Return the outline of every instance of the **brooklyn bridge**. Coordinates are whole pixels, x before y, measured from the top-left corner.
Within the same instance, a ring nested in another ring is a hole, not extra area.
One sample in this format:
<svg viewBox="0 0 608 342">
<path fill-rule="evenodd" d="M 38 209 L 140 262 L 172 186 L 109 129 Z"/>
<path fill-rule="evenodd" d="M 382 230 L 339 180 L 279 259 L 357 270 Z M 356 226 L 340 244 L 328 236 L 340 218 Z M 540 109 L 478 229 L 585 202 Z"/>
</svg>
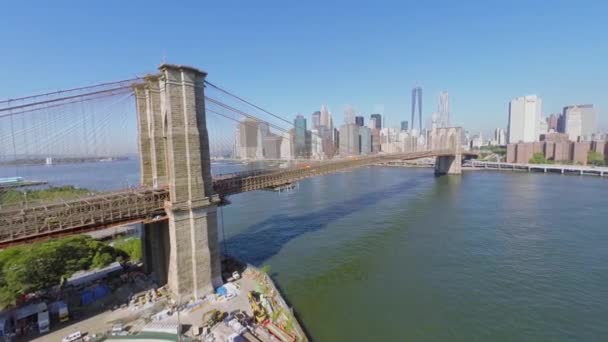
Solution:
<svg viewBox="0 0 608 342">
<path fill-rule="evenodd" d="M 148 270 L 153 270 L 177 297 L 202 296 L 221 284 L 221 276 L 217 213 L 217 206 L 229 204 L 228 197 L 240 193 L 290 184 L 302 179 L 333 173 L 395 160 L 411 160 L 423 158 L 435 158 L 435 171 L 437 175 L 460 174 L 462 158 L 475 157 L 475 153 L 461 150 L 462 129 L 458 127 L 436 128 L 430 134 L 430 139 L 425 145 L 396 153 L 381 153 L 340 158 L 323 161 L 301 161 L 284 168 L 261 169 L 229 174 L 212 176 L 210 148 L 217 140 L 227 139 L 210 133 L 211 115 L 225 116 L 210 107 L 210 103 L 260 121 L 264 120 L 207 95 L 205 90 L 218 87 L 206 81 L 206 72 L 187 66 L 162 64 L 157 73 L 124 81 L 114 82 L 46 94 L 5 101 L 0 109 L 0 117 L 9 118 L 11 123 L 27 113 L 43 110 L 47 111 L 46 117 L 28 123 L 21 129 L 37 131 L 48 120 L 50 109 L 71 106 L 119 96 L 133 96 L 135 100 L 140 166 L 140 183 L 137 187 L 99 193 L 71 200 L 36 202 L 0 208 L 0 247 L 4 247 L 137 222 L 143 223 L 144 261 Z M 89 122 L 89 129 L 95 129 L 99 123 Z M 67 136 L 71 126 L 66 122 Z M 13 129 L 13 148 L 15 142 Z"/>
</svg>

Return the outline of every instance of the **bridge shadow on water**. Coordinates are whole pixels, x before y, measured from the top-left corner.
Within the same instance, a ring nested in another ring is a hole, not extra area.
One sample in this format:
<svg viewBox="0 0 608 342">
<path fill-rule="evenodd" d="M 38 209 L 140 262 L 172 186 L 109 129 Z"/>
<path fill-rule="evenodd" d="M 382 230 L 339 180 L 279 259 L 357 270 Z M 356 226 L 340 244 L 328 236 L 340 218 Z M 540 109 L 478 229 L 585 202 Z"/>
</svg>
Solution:
<svg viewBox="0 0 608 342">
<path fill-rule="evenodd" d="M 332 222 L 384 200 L 394 197 L 414 188 L 419 184 L 419 180 L 411 179 L 394 185 L 389 188 L 363 194 L 357 197 L 338 203 L 334 204 L 315 212 L 310 212 L 297 216 L 293 216 L 281 214 L 275 215 L 261 222 L 249 226 L 242 232 L 225 240 L 227 254 L 259 267 L 270 258 L 275 255 L 290 241 L 306 233 L 320 231 Z"/>
</svg>

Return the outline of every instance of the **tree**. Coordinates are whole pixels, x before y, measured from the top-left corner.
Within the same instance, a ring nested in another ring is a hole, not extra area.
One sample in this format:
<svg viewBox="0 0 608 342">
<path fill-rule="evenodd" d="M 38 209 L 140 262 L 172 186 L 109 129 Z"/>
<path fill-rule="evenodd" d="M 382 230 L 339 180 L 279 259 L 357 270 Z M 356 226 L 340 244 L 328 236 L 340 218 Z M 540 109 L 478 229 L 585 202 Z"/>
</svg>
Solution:
<svg viewBox="0 0 608 342">
<path fill-rule="evenodd" d="M 605 164 L 604 155 L 598 152 L 593 151 L 589 151 L 587 157 L 587 163 L 591 165 L 600 166 L 606 165 Z"/>
<path fill-rule="evenodd" d="M 75 236 L 67 238 L 52 240 L 40 243 L 10 248 L 0 251 L 0 307 L 12 304 L 21 295 L 48 289 L 61 283 L 63 279 L 69 278 L 73 273 L 77 271 L 103 267 L 118 259 L 124 259 L 127 255 L 126 253 L 86 236 Z"/>
<path fill-rule="evenodd" d="M 115 243 L 114 247 L 119 250 L 127 254 L 131 262 L 137 262 L 142 260 L 142 250 L 141 239 L 132 238 Z"/>
<path fill-rule="evenodd" d="M 543 153 L 534 153 L 532 158 L 529 161 L 530 164 L 547 164 L 548 162 Z"/>
</svg>

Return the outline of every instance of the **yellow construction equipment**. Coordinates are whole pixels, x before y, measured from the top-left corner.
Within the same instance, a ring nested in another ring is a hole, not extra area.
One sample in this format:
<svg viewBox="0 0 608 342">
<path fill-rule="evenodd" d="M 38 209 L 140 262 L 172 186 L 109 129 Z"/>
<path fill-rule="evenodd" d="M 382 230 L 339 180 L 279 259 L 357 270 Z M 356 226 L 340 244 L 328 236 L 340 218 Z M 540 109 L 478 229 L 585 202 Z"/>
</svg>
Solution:
<svg viewBox="0 0 608 342">
<path fill-rule="evenodd" d="M 248 294 L 248 298 L 253 311 L 253 315 L 257 323 L 261 323 L 267 320 L 268 319 L 268 315 L 266 311 L 260 303 L 259 300 L 259 294 L 258 294 L 254 291 L 250 291 Z"/>
<path fill-rule="evenodd" d="M 226 314 L 225 312 L 222 312 L 216 309 L 213 309 L 203 314 L 202 318 L 202 322 L 205 327 L 212 328 L 215 324 L 220 322 L 225 318 Z"/>
</svg>

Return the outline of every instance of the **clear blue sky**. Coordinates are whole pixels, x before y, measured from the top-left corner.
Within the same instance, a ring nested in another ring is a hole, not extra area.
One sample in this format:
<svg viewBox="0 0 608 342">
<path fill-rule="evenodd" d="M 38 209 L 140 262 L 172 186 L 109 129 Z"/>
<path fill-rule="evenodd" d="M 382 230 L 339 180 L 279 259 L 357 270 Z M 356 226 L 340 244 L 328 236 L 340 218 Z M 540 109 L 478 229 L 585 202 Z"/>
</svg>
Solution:
<svg viewBox="0 0 608 342">
<path fill-rule="evenodd" d="M 602 130 L 608 130 L 608 1 L 425 1 L 393 2 L 370 1 L 366 3 L 317 1 L 192 1 L 188 3 L 141 1 L 71 1 L 5 2 L 0 13 L 0 59 L 2 67 L 0 98 L 5 98 L 124 78 L 154 70 L 163 58 L 172 63 L 193 65 L 209 71 L 208 79 L 240 94 L 273 111 L 292 117 L 299 112 L 308 116 L 322 104 L 327 104 L 341 123 L 343 108 L 349 104 L 367 116 L 381 105 L 390 126 L 410 117 L 410 90 L 417 82 L 424 88 L 424 117 L 436 110 L 438 92 L 444 89 L 450 91 L 453 121 L 474 131 L 506 126 L 508 100 L 528 93 L 543 96 L 545 114 L 560 111 L 562 106 L 573 103 L 595 103 Z"/>
</svg>

